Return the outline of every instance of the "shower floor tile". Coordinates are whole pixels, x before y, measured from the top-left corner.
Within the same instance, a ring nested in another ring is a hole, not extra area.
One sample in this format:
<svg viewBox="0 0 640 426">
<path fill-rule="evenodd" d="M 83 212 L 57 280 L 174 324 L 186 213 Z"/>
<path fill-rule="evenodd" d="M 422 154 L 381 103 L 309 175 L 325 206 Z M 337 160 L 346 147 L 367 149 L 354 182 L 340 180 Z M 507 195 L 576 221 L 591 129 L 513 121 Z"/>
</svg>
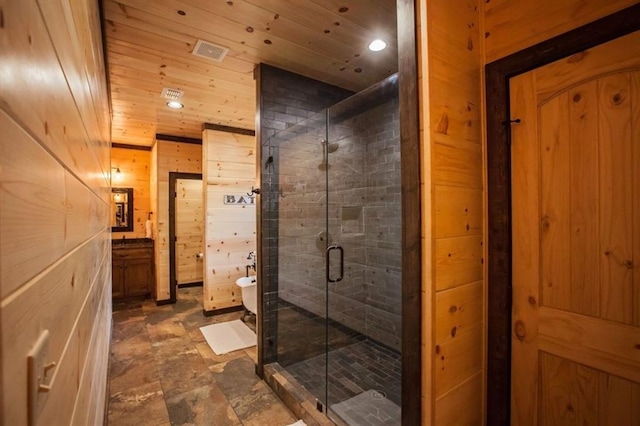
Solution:
<svg viewBox="0 0 640 426">
<path fill-rule="evenodd" d="M 401 405 L 401 355 L 370 340 L 365 340 L 330 351 L 328 355 L 328 404 L 333 405 L 354 397 L 364 392 L 375 391 L 384 396 L 397 405 Z M 325 376 L 326 356 L 322 354 L 284 368 L 304 387 L 319 399 L 324 401 L 325 387 Z"/>
</svg>

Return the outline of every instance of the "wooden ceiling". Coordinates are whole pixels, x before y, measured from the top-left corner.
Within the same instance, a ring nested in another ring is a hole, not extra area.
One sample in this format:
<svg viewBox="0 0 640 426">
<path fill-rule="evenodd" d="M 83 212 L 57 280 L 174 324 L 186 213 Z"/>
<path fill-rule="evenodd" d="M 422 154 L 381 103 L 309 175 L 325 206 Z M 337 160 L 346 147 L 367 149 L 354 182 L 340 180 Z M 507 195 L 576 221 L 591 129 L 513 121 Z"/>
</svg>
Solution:
<svg viewBox="0 0 640 426">
<path fill-rule="evenodd" d="M 112 142 L 151 147 L 156 133 L 200 139 L 203 122 L 249 129 L 255 128 L 255 85 L 252 74 L 256 64 L 265 63 L 354 91 L 359 91 L 397 71 L 396 22 L 396 0 L 108 0 L 104 0 L 105 32 L 113 117 L 112 124 Z M 229 52 L 221 62 L 195 56 L 191 54 L 198 39 L 228 48 Z M 182 90 L 184 109 L 170 110 L 160 95 L 164 87 Z M 386 40 L 389 47 L 381 52 L 370 52 L 366 46 L 376 37 Z"/>
</svg>

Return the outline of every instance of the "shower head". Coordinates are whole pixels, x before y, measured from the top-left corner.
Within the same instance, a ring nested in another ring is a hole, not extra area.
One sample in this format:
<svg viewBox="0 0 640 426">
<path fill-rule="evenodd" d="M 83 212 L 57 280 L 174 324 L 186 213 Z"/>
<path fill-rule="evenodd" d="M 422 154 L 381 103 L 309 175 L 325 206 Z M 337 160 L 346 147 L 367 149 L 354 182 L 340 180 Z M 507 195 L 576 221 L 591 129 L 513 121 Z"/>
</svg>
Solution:
<svg viewBox="0 0 640 426">
<path fill-rule="evenodd" d="M 337 151 L 339 149 L 340 145 L 337 143 L 336 142 L 330 143 L 328 143 L 328 145 L 326 140 L 323 140 L 322 143 L 324 148 L 326 145 L 328 153 L 333 153 Z"/>
</svg>

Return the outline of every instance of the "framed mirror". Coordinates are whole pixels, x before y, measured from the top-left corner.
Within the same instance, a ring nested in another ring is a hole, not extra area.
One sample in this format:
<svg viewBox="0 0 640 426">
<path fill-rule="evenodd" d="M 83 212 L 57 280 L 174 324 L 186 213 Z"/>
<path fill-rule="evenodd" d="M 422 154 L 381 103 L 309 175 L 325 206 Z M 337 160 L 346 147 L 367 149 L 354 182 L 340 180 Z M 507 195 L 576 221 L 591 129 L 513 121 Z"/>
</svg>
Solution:
<svg viewBox="0 0 640 426">
<path fill-rule="evenodd" d="M 133 231 L 133 188 L 112 188 L 111 205 L 111 216 L 112 232 L 128 232 Z"/>
</svg>

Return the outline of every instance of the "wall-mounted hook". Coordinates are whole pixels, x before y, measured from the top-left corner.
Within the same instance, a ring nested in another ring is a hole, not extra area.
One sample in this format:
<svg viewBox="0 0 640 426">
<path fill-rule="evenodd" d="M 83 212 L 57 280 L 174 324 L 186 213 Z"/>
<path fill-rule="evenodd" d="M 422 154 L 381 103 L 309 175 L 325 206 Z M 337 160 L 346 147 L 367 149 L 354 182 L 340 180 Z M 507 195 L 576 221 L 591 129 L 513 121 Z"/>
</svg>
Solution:
<svg viewBox="0 0 640 426">
<path fill-rule="evenodd" d="M 254 193 L 258 195 L 260 194 L 260 188 L 254 188 L 252 185 L 251 191 L 247 193 L 248 196 L 252 196 Z"/>
</svg>

